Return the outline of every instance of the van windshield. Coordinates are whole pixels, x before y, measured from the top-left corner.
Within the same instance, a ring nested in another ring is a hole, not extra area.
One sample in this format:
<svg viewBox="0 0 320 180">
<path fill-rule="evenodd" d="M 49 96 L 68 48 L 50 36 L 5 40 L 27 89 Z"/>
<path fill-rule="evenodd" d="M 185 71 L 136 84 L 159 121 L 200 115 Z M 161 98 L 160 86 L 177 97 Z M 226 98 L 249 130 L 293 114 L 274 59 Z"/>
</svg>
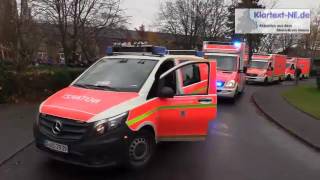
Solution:
<svg viewBox="0 0 320 180">
<path fill-rule="evenodd" d="M 237 67 L 237 57 L 235 56 L 227 56 L 211 55 L 206 55 L 205 58 L 209 60 L 211 60 L 215 59 L 217 63 L 217 69 L 221 71 L 236 71 Z"/>
<path fill-rule="evenodd" d="M 261 61 L 253 60 L 250 65 L 251 68 L 263 69 L 267 69 L 268 63 L 267 61 Z"/>
<path fill-rule="evenodd" d="M 153 60 L 135 59 L 102 59 L 86 72 L 74 85 L 75 86 L 90 89 L 96 89 L 113 91 L 130 92 L 138 92 L 141 88 L 151 72 L 154 68 L 158 61 Z"/>
</svg>

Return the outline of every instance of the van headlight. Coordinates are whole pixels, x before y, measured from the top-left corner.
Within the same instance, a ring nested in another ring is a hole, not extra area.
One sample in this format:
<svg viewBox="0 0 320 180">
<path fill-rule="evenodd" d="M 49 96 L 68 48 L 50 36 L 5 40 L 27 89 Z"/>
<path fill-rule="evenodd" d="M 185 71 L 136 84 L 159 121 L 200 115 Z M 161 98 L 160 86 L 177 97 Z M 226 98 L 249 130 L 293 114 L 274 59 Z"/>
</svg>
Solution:
<svg viewBox="0 0 320 180">
<path fill-rule="evenodd" d="M 233 80 L 231 80 L 229 81 L 225 84 L 226 89 L 227 88 L 234 88 L 236 84 L 237 83 Z"/>
<path fill-rule="evenodd" d="M 115 129 L 121 125 L 122 123 L 126 121 L 128 116 L 128 112 L 124 112 L 126 113 L 123 113 L 113 117 L 101 120 L 96 122 L 94 128 L 95 132 L 99 135 L 103 135 L 106 132 Z"/>
</svg>

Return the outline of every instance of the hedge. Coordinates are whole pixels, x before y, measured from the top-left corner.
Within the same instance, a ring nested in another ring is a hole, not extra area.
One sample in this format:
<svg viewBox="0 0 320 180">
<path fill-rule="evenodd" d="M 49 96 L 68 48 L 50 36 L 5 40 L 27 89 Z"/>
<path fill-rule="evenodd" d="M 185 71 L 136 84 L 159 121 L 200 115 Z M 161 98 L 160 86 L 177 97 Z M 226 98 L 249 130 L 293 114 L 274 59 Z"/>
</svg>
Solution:
<svg viewBox="0 0 320 180">
<path fill-rule="evenodd" d="M 14 71 L 4 68 L 0 69 L 0 103 L 13 103 L 21 101 L 39 101 L 49 96 L 55 92 L 67 86 L 78 76 L 85 70 L 81 68 L 54 67 L 39 67 L 37 68 L 30 68 L 26 71 L 22 73 L 18 73 Z"/>
</svg>

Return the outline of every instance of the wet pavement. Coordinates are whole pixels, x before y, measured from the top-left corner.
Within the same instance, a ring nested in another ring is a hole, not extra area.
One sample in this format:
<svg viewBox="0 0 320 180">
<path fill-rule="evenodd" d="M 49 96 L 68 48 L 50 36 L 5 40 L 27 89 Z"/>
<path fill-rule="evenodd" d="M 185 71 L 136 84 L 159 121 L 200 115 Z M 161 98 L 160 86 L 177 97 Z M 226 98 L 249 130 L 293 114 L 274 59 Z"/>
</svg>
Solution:
<svg viewBox="0 0 320 180">
<path fill-rule="evenodd" d="M 17 152 L 24 148 L 28 144 L 34 141 L 33 140 L 32 128 L 35 117 L 36 117 L 38 105 L 36 104 L 24 104 L 20 105 L 0 105 L 0 163 L 1 164 L 6 160 Z"/>
<path fill-rule="evenodd" d="M 22 179 L 43 180 L 70 180 L 75 179 L 79 180 L 86 179 L 143 179 L 162 180 L 166 179 L 179 180 L 197 179 L 218 180 L 229 180 L 233 179 L 242 180 L 302 180 L 300 179 L 316 180 L 320 179 L 320 154 L 299 141 L 265 118 L 256 108 L 251 101 L 251 94 L 260 88 L 273 88 L 273 86 L 265 87 L 252 85 L 247 87 L 244 95 L 234 104 L 226 102 L 219 102 L 218 109 L 218 116 L 217 120 L 210 124 L 209 132 L 209 136 L 205 142 L 187 143 L 159 143 L 154 159 L 146 169 L 137 171 L 131 171 L 120 168 L 113 168 L 94 170 L 52 161 L 37 151 L 33 144 L 27 147 L 0 167 L 0 180 L 18 180 Z M 5 144 L 1 144 L 1 149 L 4 145 Z"/>
</svg>

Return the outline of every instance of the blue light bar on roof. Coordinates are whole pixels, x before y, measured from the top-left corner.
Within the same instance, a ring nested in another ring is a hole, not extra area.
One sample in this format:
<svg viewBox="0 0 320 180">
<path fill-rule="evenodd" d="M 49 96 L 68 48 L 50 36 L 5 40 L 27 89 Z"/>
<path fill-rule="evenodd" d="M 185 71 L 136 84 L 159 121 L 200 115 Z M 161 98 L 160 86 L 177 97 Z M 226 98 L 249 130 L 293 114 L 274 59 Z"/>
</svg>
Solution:
<svg viewBox="0 0 320 180">
<path fill-rule="evenodd" d="M 108 47 L 106 51 L 107 55 L 113 55 L 113 48 L 112 47 Z"/>
<path fill-rule="evenodd" d="M 163 56 L 167 54 L 167 49 L 164 47 L 158 46 L 154 46 L 152 49 L 152 54 L 159 55 Z"/>
<path fill-rule="evenodd" d="M 168 50 L 168 54 L 171 55 L 190 55 L 200 57 L 204 57 L 204 53 L 203 51 L 191 50 Z"/>
<path fill-rule="evenodd" d="M 199 57 L 204 57 L 204 52 L 202 51 L 196 51 L 196 56 Z"/>
<path fill-rule="evenodd" d="M 127 54 L 140 53 L 143 55 L 149 54 L 163 56 L 167 54 L 167 50 L 165 47 L 157 46 L 145 45 L 147 46 L 124 46 L 122 47 L 118 46 L 112 47 L 108 47 L 106 50 L 107 55 L 113 55 L 114 53 L 123 54 Z"/>
</svg>

